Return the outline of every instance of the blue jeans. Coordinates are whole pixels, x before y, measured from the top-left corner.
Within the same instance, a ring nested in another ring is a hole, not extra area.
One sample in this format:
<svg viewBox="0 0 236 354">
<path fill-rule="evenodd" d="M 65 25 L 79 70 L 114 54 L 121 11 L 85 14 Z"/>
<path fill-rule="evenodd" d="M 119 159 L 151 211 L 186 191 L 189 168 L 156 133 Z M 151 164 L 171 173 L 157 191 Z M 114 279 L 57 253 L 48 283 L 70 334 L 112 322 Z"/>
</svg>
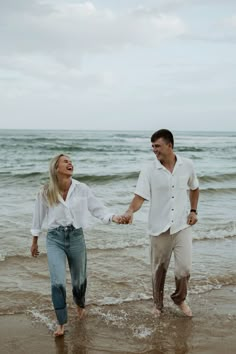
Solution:
<svg viewBox="0 0 236 354">
<path fill-rule="evenodd" d="M 66 286 L 66 258 L 68 261 L 71 277 L 73 298 L 77 306 L 84 308 L 85 306 L 85 295 L 87 283 L 86 270 L 87 260 L 86 251 L 86 247 L 82 228 L 76 230 L 72 225 L 65 227 L 61 226 L 57 228 L 49 230 L 47 236 L 47 243 L 46 241 L 49 270 L 51 281 L 51 286 L 52 300 L 57 318 L 58 324 L 62 325 L 67 322 Z"/>
</svg>

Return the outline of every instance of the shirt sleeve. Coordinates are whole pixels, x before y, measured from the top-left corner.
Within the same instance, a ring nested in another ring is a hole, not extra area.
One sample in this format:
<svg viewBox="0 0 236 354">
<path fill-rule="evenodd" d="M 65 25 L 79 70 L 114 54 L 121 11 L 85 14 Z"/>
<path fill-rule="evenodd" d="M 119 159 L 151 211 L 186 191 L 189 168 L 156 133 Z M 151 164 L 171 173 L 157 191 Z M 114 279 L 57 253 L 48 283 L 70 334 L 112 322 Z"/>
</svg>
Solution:
<svg viewBox="0 0 236 354">
<path fill-rule="evenodd" d="M 31 232 L 32 236 L 39 236 L 41 232 L 43 223 L 47 213 L 47 208 L 48 208 L 44 199 L 41 190 L 37 195 L 34 208 L 32 224 Z"/>
<path fill-rule="evenodd" d="M 192 161 L 190 161 L 191 167 L 191 172 L 190 177 L 188 183 L 189 186 L 191 190 L 195 190 L 195 189 L 199 188 L 199 182 L 196 174 L 194 168 Z"/>
<path fill-rule="evenodd" d="M 95 217 L 101 220 L 104 224 L 108 224 L 112 221 L 112 217 L 114 214 L 107 211 L 107 210 L 101 201 L 99 201 L 91 190 L 92 189 L 88 188 L 88 208 L 91 214 Z"/>
<path fill-rule="evenodd" d="M 146 200 L 150 200 L 150 183 L 148 174 L 148 170 L 146 168 L 142 170 L 141 169 L 137 183 L 135 191 L 135 193 Z"/>
</svg>

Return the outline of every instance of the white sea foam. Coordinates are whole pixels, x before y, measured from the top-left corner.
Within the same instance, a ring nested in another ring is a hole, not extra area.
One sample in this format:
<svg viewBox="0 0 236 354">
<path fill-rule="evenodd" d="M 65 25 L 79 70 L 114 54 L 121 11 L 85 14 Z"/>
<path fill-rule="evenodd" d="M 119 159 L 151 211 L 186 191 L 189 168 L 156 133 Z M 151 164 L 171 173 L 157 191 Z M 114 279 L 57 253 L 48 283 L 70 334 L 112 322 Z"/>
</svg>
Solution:
<svg viewBox="0 0 236 354">
<path fill-rule="evenodd" d="M 54 330 L 56 326 L 56 322 L 51 320 L 49 317 L 41 313 L 37 310 L 36 309 L 32 309 L 27 311 L 32 317 L 35 322 L 39 322 L 45 325 L 51 331 L 53 331 Z"/>
<path fill-rule="evenodd" d="M 147 337 L 151 335 L 153 332 L 153 330 L 144 326 L 145 325 L 140 325 L 140 326 L 133 328 L 133 335 L 134 337 L 142 339 Z"/>
<path fill-rule="evenodd" d="M 98 308 L 90 310 L 90 314 L 98 315 L 102 317 L 106 324 L 111 324 L 119 327 L 123 327 L 128 318 L 128 313 L 123 310 L 117 311 L 116 309 L 116 313 L 112 313 L 111 311 L 105 312 L 100 308 Z"/>
<path fill-rule="evenodd" d="M 189 294 L 190 294 L 194 295 L 192 294 L 198 295 L 206 293 L 211 291 L 212 290 L 217 290 L 219 289 L 224 285 L 220 284 L 207 284 L 205 285 L 191 287 L 191 289 L 189 289 Z"/>
<path fill-rule="evenodd" d="M 124 303 L 129 302 L 137 301 L 142 300 L 150 300 L 152 297 L 149 295 L 140 293 L 142 294 L 132 293 L 134 294 L 129 294 L 129 296 L 125 298 L 124 298 L 106 297 L 101 300 L 98 300 L 97 303 L 99 305 L 115 305 Z"/>
<path fill-rule="evenodd" d="M 7 254 L 5 253 L 0 253 L 0 261 L 5 261 Z"/>
</svg>

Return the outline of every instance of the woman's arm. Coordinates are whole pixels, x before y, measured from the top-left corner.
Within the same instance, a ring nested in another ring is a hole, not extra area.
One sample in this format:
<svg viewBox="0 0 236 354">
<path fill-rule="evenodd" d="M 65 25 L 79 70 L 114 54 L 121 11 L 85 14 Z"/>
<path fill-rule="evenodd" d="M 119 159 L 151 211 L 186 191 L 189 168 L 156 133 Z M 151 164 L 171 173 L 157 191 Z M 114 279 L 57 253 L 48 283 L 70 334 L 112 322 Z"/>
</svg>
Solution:
<svg viewBox="0 0 236 354">
<path fill-rule="evenodd" d="M 37 195 L 34 208 L 32 226 L 31 230 L 32 238 L 31 253 L 33 257 L 37 257 L 39 253 L 38 248 L 38 237 L 41 231 L 43 222 L 47 213 L 47 206 L 42 194 L 41 190 Z"/>
</svg>

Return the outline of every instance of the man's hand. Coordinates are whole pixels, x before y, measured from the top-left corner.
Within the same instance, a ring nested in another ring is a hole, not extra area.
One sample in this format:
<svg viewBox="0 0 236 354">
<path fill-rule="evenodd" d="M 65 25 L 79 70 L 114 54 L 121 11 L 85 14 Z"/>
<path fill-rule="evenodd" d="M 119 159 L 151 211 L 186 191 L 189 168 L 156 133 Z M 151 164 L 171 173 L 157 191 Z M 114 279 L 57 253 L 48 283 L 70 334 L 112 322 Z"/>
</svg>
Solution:
<svg viewBox="0 0 236 354">
<path fill-rule="evenodd" d="M 192 225 L 196 224 L 198 220 L 197 215 L 195 212 L 190 212 L 187 219 L 187 224 Z"/>
<path fill-rule="evenodd" d="M 133 214 L 131 215 L 126 212 L 122 215 L 114 215 L 113 214 L 112 221 L 119 224 L 130 224 L 132 223 L 133 215 Z"/>
<path fill-rule="evenodd" d="M 122 223 L 125 224 L 132 224 L 133 220 L 133 212 L 128 210 L 121 216 L 122 218 Z"/>
<path fill-rule="evenodd" d="M 122 215 L 119 217 L 121 218 L 119 222 L 121 224 L 132 224 L 133 220 L 133 216 L 134 212 L 138 211 L 141 207 L 143 203 L 145 200 L 144 198 L 136 194 L 135 195 L 131 203 L 126 212 Z"/>
</svg>

